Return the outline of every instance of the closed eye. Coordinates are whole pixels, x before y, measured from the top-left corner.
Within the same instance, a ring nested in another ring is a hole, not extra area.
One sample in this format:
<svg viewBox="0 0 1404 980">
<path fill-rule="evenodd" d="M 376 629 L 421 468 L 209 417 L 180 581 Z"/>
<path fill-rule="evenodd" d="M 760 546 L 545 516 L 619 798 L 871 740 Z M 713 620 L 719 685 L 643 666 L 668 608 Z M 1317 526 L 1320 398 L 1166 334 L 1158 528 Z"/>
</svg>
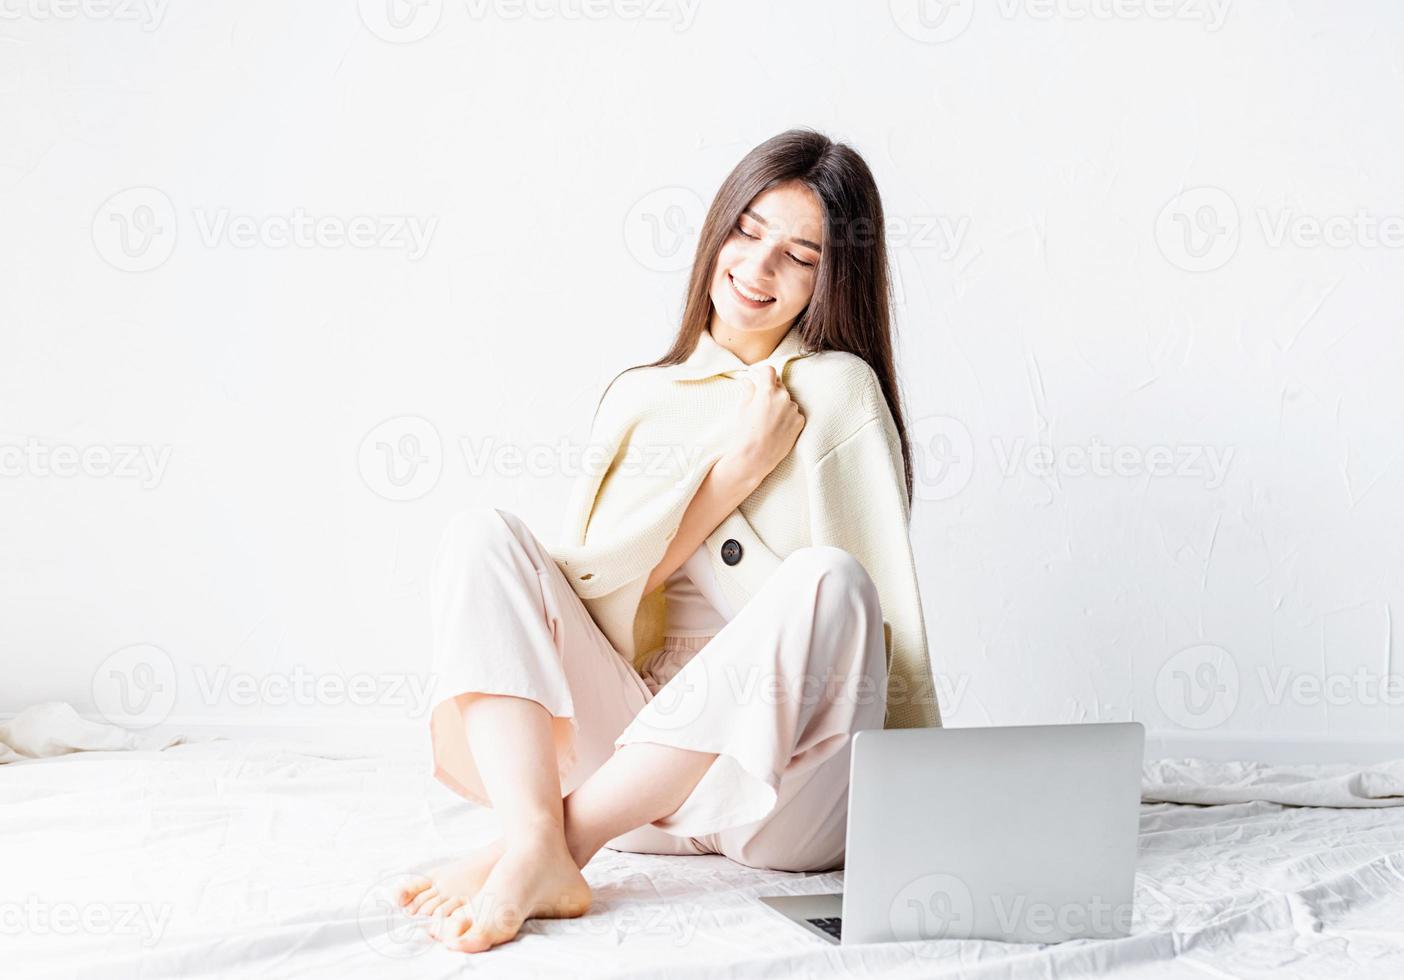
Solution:
<svg viewBox="0 0 1404 980">
<path fill-rule="evenodd" d="M 805 268 L 813 268 L 816 263 L 806 261 L 793 253 L 786 253 L 789 258 L 798 265 Z M 735 226 L 735 230 L 748 239 L 753 240 L 759 240 L 760 236 L 751 234 L 746 231 L 739 221 Z"/>
</svg>

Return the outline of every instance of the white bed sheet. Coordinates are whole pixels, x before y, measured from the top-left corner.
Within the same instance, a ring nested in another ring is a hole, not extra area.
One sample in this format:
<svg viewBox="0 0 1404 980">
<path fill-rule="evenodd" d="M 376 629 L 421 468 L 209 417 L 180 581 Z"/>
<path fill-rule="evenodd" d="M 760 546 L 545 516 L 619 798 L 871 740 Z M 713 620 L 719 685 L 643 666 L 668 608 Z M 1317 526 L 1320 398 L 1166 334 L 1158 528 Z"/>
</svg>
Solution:
<svg viewBox="0 0 1404 980">
<path fill-rule="evenodd" d="M 1318 808 L 1255 802 L 1210 806 L 1143 804 L 1134 934 L 1125 940 L 1047 946 L 951 941 L 834 947 L 785 923 L 754 901 L 756 894 L 837 891 L 843 876 L 758 872 L 717 857 L 673 858 L 602 852 L 586 871 L 596 899 L 591 913 L 577 920 L 529 922 L 519 940 L 476 957 L 441 949 L 384 899 L 384 888 L 402 873 L 426 868 L 494 835 L 493 814 L 461 803 L 429 777 L 423 749 L 331 750 L 308 742 L 265 738 L 195 742 L 157 751 L 97 751 L 0 767 L 0 972 L 13 977 L 446 977 L 450 976 L 787 977 L 845 973 L 867 977 L 1065 978 L 1108 974 L 1124 977 L 1404 977 L 1404 807 Z"/>
</svg>

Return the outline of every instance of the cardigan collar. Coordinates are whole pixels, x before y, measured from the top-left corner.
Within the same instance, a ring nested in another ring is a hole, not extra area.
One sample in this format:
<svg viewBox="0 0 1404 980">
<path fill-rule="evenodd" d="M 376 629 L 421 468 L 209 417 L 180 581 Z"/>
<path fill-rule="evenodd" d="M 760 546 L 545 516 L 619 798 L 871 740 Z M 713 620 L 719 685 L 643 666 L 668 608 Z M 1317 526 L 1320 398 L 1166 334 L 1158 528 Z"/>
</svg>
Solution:
<svg viewBox="0 0 1404 980">
<path fill-rule="evenodd" d="M 693 351 L 684 361 L 672 366 L 670 373 L 675 380 L 699 380 L 736 371 L 744 371 L 755 365 L 749 365 L 728 349 L 718 343 L 712 336 L 709 329 L 704 327 Z M 792 326 L 770 355 L 758 362 L 772 366 L 778 377 L 782 377 L 787 363 L 793 359 L 815 353 L 804 349 L 799 331 Z"/>
</svg>

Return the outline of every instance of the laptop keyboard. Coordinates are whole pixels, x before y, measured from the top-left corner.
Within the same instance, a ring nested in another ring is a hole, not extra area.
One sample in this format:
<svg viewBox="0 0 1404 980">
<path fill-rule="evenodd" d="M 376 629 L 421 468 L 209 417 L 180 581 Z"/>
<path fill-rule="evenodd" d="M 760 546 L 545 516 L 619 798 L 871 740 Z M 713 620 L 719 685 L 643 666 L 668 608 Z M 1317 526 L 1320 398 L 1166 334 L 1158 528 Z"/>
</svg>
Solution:
<svg viewBox="0 0 1404 980">
<path fill-rule="evenodd" d="M 841 917 L 824 917 L 822 918 L 810 918 L 805 921 L 817 927 L 837 940 L 841 940 Z"/>
</svg>

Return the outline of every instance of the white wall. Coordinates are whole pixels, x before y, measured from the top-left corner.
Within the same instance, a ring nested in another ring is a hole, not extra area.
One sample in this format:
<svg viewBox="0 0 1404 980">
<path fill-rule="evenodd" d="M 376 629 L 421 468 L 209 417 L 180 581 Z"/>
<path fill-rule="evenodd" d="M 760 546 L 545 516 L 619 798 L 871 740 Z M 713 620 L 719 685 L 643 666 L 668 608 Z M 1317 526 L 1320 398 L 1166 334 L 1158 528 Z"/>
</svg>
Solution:
<svg viewBox="0 0 1404 980">
<path fill-rule="evenodd" d="M 332 689 L 301 705 L 272 686 L 286 678 L 421 683 L 429 665 L 425 571 L 442 522 L 473 502 L 509 507 L 553 541 L 574 462 L 556 447 L 582 442 L 598 392 L 618 368 L 657 357 L 675 329 L 690 244 L 685 235 L 725 172 L 755 143 L 793 124 L 811 124 L 854 143 L 876 171 L 890 217 L 900 290 L 900 359 L 923 469 L 912 529 L 949 724 L 1139 719 L 1160 734 L 1376 739 L 1404 736 L 1404 665 L 1396 654 L 1401 581 L 1401 295 L 1404 291 L 1404 141 L 1399 124 L 1404 9 L 1390 3 L 1079 0 L 916 5 L 580 0 L 434 0 L 421 4 L 158 3 L 133 8 L 7 0 L 0 23 L 0 314 L 0 549 L 0 712 L 49 698 L 112 711 L 120 682 L 155 693 L 141 719 L 421 722 L 409 693 L 381 685 L 360 708 Z M 539 469 L 518 475 L 507 458 L 474 472 L 464 445 L 540 450 Z M 427 460 L 403 488 L 391 484 L 378 444 L 413 450 Z M 325 222 L 320 239 L 282 244 L 283 222 L 299 213 Z M 113 474 L 101 451 L 155 460 Z M 1100 446 L 1112 455 L 1088 470 L 1079 455 Z M 327 236 L 350 229 L 371 243 L 352 247 Z M 265 685 L 265 696 L 244 697 L 234 678 Z"/>
</svg>

